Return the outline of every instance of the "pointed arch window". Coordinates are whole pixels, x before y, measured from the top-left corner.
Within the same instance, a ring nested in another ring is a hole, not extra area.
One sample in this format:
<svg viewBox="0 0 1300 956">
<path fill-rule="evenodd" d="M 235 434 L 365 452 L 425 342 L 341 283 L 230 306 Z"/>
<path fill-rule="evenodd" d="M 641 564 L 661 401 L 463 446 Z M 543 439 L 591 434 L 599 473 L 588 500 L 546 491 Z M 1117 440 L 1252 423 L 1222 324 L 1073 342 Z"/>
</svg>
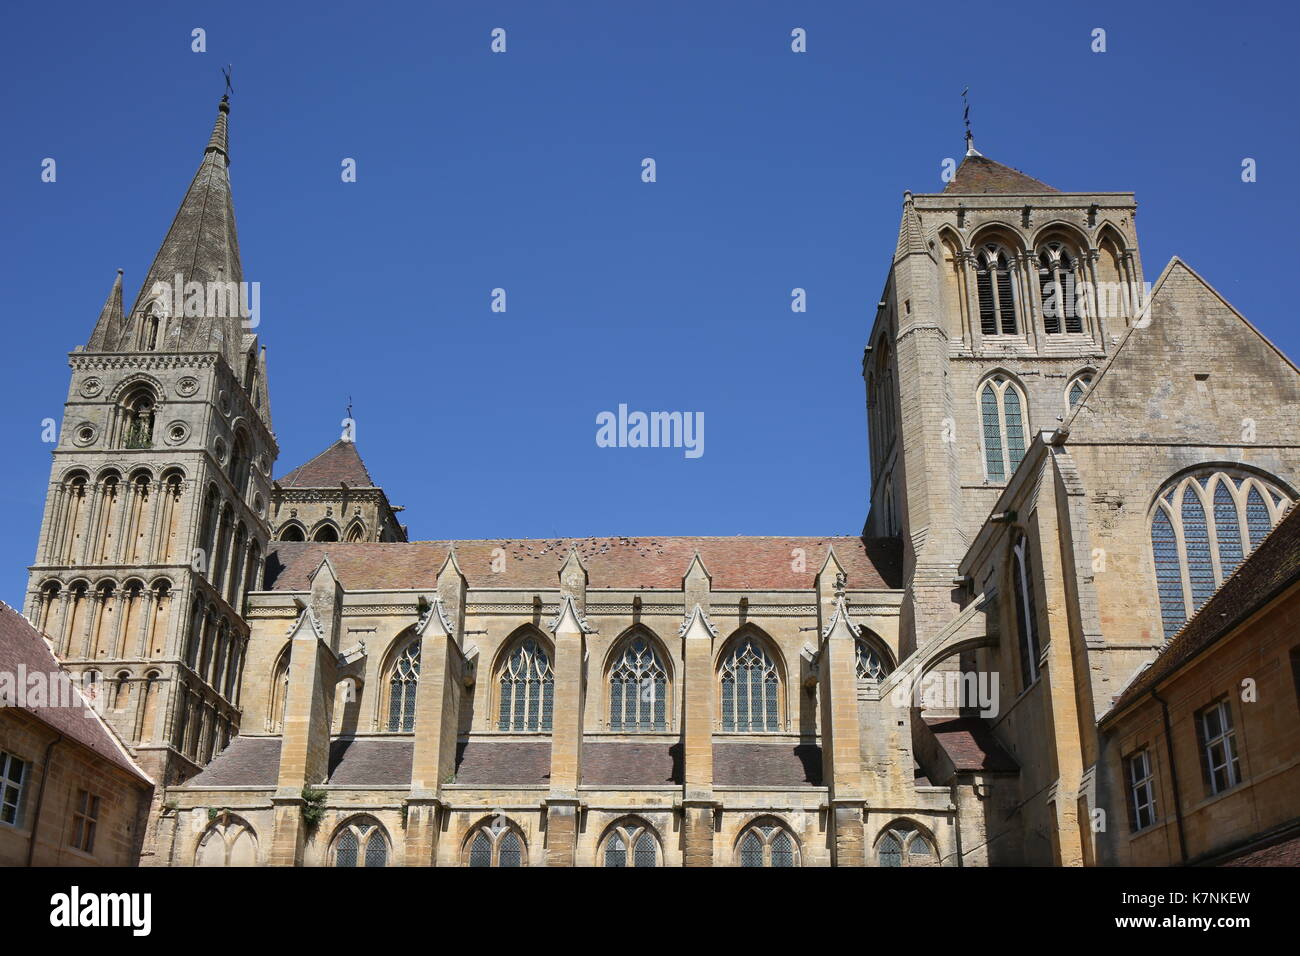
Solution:
<svg viewBox="0 0 1300 956">
<path fill-rule="evenodd" d="M 1013 548 L 1013 596 L 1022 683 L 1023 689 L 1038 679 L 1041 649 L 1039 639 L 1032 562 L 1028 537 L 1020 534 Z"/>
<path fill-rule="evenodd" d="M 525 845 L 519 833 L 510 823 L 498 819 L 489 824 L 483 824 L 474 831 L 467 844 L 467 862 L 469 867 L 489 867 L 516 868 L 524 866 L 526 862 Z"/>
<path fill-rule="evenodd" d="M 499 677 L 499 712 L 498 729 L 502 731 L 533 732 L 549 732 L 552 728 L 554 681 L 551 659 L 541 644 L 535 638 L 529 637 L 521 641 L 505 659 Z"/>
<path fill-rule="evenodd" d="M 285 525 L 280 532 L 279 537 L 280 541 L 298 542 L 305 541 L 305 534 L 301 526 L 291 523 Z"/>
<path fill-rule="evenodd" d="M 609 730 L 623 732 L 664 732 L 667 728 L 667 701 L 668 689 L 667 672 L 652 642 L 639 634 L 627 641 L 610 670 L 609 683 L 610 717 Z"/>
<path fill-rule="evenodd" d="M 746 732 L 751 733 L 776 732 L 780 731 L 780 681 L 775 663 L 758 640 L 751 636 L 737 641 L 724 659 L 720 669 L 722 730 L 726 732 Z"/>
<path fill-rule="evenodd" d="M 879 681 L 889 672 L 881 655 L 865 640 L 860 638 L 855 641 L 856 669 L 857 680 L 868 680 Z"/>
<path fill-rule="evenodd" d="M 1043 312 L 1044 330 L 1047 334 L 1078 333 L 1083 332 L 1082 319 L 1078 307 L 1077 260 L 1061 241 L 1052 241 L 1045 244 L 1040 250 L 1038 258 L 1038 275 Z"/>
<path fill-rule="evenodd" d="M 1005 375 L 997 374 L 988 379 L 980 389 L 980 409 L 986 473 L 989 481 L 1004 482 L 1016 469 L 1024 456 L 1026 445 L 1027 404 L 1017 384 Z"/>
<path fill-rule="evenodd" d="M 612 827 L 606 836 L 601 857 L 604 866 L 612 868 L 637 867 L 652 868 L 659 865 L 658 842 L 648 826 L 643 821 L 634 819 L 623 822 Z"/>
<path fill-rule="evenodd" d="M 289 682 L 290 647 L 286 647 L 280 654 L 275 667 L 272 685 L 272 696 L 271 705 L 268 715 L 268 731 L 272 733 L 280 733 L 282 729 Z"/>
<path fill-rule="evenodd" d="M 737 853 L 740 866 L 754 868 L 766 867 L 777 868 L 796 867 L 800 865 L 798 845 L 791 833 L 781 824 L 771 818 L 752 823 L 744 832 L 737 843 Z"/>
<path fill-rule="evenodd" d="M 982 334 L 988 336 L 1001 334 L 1012 335 L 1017 334 L 1018 326 L 1013 277 L 1011 271 L 1011 257 L 1005 248 L 995 243 L 989 243 L 982 247 L 976 256 L 976 284 Z"/>
<path fill-rule="evenodd" d="M 413 639 L 396 659 L 390 672 L 389 687 L 388 732 L 410 733 L 414 731 L 416 697 L 420 667 L 420 642 Z"/>
<path fill-rule="evenodd" d="M 257 865 L 256 837 L 251 827 L 241 820 L 224 817 L 211 824 L 202 838 L 196 851 L 195 865 L 201 867 L 243 867 Z"/>
<path fill-rule="evenodd" d="M 1077 406 L 1093 382 L 1095 374 L 1091 371 L 1084 371 L 1071 378 L 1066 388 L 1067 405 L 1066 410 L 1067 414 Z"/>
<path fill-rule="evenodd" d="M 1166 639 L 1171 638 L 1257 546 L 1286 512 L 1291 500 L 1271 482 L 1243 471 L 1225 469 L 1195 472 L 1173 482 L 1158 495 L 1151 519 L 1151 544 L 1163 632 Z"/>
<path fill-rule="evenodd" d="M 371 817 L 358 817 L 351 820 L 340 829 L 335 838 L 332 859 L 335 867 L 384 867 L 388 865 L 389 851 L 387 837 L 382 826 Z"/>
<path fill-rule="evenodd" d="M 905 821 L 889 825 L 877 842 L 877 856 L 878 864 L 883 867 L 901 867 L 932 866 L 937 863 L 937 854 L 933 845 L 915 826 Z"/>
</svg>

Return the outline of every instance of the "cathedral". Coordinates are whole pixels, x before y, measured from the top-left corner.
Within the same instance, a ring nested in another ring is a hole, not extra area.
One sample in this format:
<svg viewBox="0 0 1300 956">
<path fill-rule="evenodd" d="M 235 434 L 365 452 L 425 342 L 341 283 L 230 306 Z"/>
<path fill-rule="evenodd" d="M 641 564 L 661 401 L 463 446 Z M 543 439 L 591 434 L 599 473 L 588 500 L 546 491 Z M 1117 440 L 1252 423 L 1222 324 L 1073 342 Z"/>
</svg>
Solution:
<svg viewBox="0 0 1300 956">
<path fill-rule="evenodd" d="M 1295 720 L 1294 712 L 1250 710 L 1227 681 L 1188 712 L 1181 782 L 1171 741 L 1118 725 L 1155 700 L 1168 650 L 1224 636 L 1198 624 L 1197 610 L 1239 581 L 1232 604 L 1266 613 L 1296 568 L 1281 536 L 1300 487 L 1300 371 L 1186 263 L 1175 258 L 1149 282 L 1139 253 L 1133 193 L 1063 191 L 983 156 L 972 144 L 942 193 L 904 193 L 896 250 L 864 339 L 871 495 L 861 533 L 832 537 L 643 537 L 414 541 L 349 434 L 293 470 L 278 470 L 266 352 L 231 291 L 244 281 L 229 177 L 229 104 L 223 98 L 196 174 L 132 303 L 119 274 L 85 343 L 69 355 L 71 378 L 23 615 L 89 695 L 124 751 L 113 758 L 148 792 L 138 813 L 82 790 L 77 837 L 85 845 L 90 809 L 128 843 L 129 862 L 147 866 L 986 866 L 1166 862 L 1177 832 L 1187 862 L 1202 830 L 1248 845 L 1297 821 L 1295 732 L 1270 756 L 1268 720 Z M 1300 671 L 1294 636 L 1252 655 L 1261 681 Z M 1233 802 L 1266 777 L 1286 792 L 1248 805 Z M 23 776 L 39 755 L 17 754 L 16 812 L 21 820 Z M 206 290 L 194 309 L 176 288 Z M 0 752 L 19 748 L 0 727 Z"/>
</svg>

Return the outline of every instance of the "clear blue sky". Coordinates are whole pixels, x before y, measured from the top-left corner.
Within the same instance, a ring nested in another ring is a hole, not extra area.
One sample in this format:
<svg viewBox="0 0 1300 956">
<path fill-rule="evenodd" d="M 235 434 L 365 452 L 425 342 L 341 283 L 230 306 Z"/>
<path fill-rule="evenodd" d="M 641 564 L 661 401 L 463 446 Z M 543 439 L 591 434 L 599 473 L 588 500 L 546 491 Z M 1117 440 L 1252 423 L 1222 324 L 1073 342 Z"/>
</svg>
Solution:
<svg viewBox="0 0 1300 956">
<path fill-rule="evenodd" d="M 1135 190 L 1144 267 L 1152 279 L 1174 253 L 1184 257 L 1291 356 L 1300 356 L 1295 307 L 1287 297 L 1296 255 L 1296 7 L 1282 4 L 897 4 L 778 2 L 299 4 L 295 3 L 8 3 L 0 17 L 4 110 L 0 173 L 0 274 L 6 335 L 0 389 L 7 480 L 0 534 L 0 598 L 20 604 L 51 464 L 39 422 L 60 417 L 69 379 L 64 353 L 86 341 L 117 267 L 131 300 L 201 156 L 222 88 L 220 65 L 233 62 L 232 169 L 245 279 L 260 281 L 280 475 L 334 441 L 349 393 L 355 402 L 360 452 L 418 538 L 684 534 L 857 534 L 864 520 L 869 482 L 860 355 L 896 238 L 902 190 L 939 191 L 942 159 L 962 155 L 961 87 L 971 85 L 976 142 L 983 153 L 1065 190 Z M 705 455 L 694 461 L 673 450 L 596 448 L 595 416 L 622 403 L 633 409 L 705 412 Z M 808 313 L 790 312 L 790 289 L 808 289 Z M 791 28 L 808 30 L 808 54 L 790 52 Z M 358 183 L 340 182 L 342 157 L 358 160 Z M 1258 183 L 1240 182 L 1242 157 L 1258 160 Z M 492 28 L 507 29 L 508 53 L 489 52 Z M 508 313 L 489 311 L 492 288 L 507 289 Z M 655 157 L 659 182 L 641 183 L 640 161 Z M 1092 28 L 1107 29 L 1107 53 L 1090 52 Z M 42 158 L 57 159 L 57 183 L 40 182 Z M 208 53 L 191 53 L 192 28 L 206 29 Z"/>
</svg>

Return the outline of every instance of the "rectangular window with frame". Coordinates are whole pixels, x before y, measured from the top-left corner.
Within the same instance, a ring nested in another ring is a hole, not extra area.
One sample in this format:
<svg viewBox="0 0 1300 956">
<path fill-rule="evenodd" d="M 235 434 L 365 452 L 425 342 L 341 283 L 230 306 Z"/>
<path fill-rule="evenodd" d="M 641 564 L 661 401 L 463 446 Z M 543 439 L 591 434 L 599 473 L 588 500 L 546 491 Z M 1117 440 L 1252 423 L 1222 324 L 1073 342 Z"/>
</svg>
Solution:
<svg viewBox="0 0 1300 956">
<path fill-rule="evenodd" d="M 96 831 L 100 806 L 100 798 L 85 790 L 78 789 L 73 820 L 74 824 L 72 842 L 73 847 L 87 853 L 93 852 Z"/>
<path fill-rule="evenodd" d="M 1218 794 L 1235 786 L 1241 780 L 1235 732 L 1228 699 L 1224 698 L 1198 712 L 1196 721 L 1201 747 L 1203 771 L 1209 795 Z"/>
<path fill-rule="evenodd" d="M 1150 751 L 1144 747 L 1125 759 L 1125 774 L 1126 778 L 1131 830 L 1137 832 L 1153 825 L 1157 818 L 1153 768 Z"/>
<path fill-rule="evenodd" d="M 29 764 L 10 753 L 0 751 L 0 824 L 15 826 L 19 826 L 23 791 Z"/>
</svg>

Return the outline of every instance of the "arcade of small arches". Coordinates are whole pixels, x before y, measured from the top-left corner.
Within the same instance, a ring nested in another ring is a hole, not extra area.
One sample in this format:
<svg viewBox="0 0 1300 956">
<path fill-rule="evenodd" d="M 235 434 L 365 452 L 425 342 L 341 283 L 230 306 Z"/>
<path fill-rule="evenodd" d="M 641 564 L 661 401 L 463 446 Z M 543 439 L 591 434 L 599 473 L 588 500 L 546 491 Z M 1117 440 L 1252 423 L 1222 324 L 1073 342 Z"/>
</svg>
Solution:
<svg viewBox="0 0 1300 956">
<path fill-rule="evenodd" d="M 1103 222 L 1091 236 L 1064 222 L 1050 222 L 1039 228 L 1030 240 L 1008 223 L 987 223 L 974 232 L 967 242 L 951 228 L 942 228 L 937 238 L 945 266 L 942 273 L 946 313 L 952 317 L 951 336 L 972 343 L 1025 335 L 1098 337 L 1116 321 L 1129 322 L 1135 315 L 1133 290 L 1137 280 L 1133 253 L 1115 227 Z"/>
<path fill-rule="evenodd" d="M 309 530 L 298 518 L 291 518 L 284 523 L 276 534 L 276 540 L 291 542 L 313 541 L 322 542 L 360 542 L 368 540 L 366 525 L 359 517 L 355 517 L 347 524 L 346 531 L 340 532 L 340 525 L 332 519 L 326 518 L 319 521 Z"/>
<path fill-rule="evenodd" d="M 745 822 L 734 839 L 727 864 L 749 868 L 791 868 L 803 865 L 802 846 L 794 828 L 779 814 L 763 813 Z M 666 866 L 663 834 L 647 818 L 634 814 L 617 818 L 604 828 L 586 865 L 609 868 L 650 868 Z M 508 815 L 500 813 L 467 826 L 460 839 L 458 859 L 461 866 L 515 868 L 535 865 L 524 828 Z M 393 838 L 378 817 L 363 812 L 344 817 L 329 833 L 322 863 L 334 867 L 386 867 L 396 863 Z M 194 847 L 195 866 L 250 866 L 258 863 L 260 841 L 250 821 L 225 810 L 209 814 L 215 817 L 202 832 Z M 880 828 L 874 840 L 874 863 L 884 867 L 937 866 L 940 860 L 934 836 L 916 821 L 899 817 Z"/>
<path fill-rule="evenodd" d="M 167 577 L 157 577 L 147 584 L 142 578 L 132 577 L 120 583 L 110 576 L 93 583 L 79 577 L 65 585 L 57 580 L 48 580 L 38 587 L 34 619 L 35 625 L 52 639 L 56 653 L 63 659 L 157 658 L 165 654 L 174 594 L 173 582 Z"/>
<path fill-rule="evenodd" d="M 626 734 L 675 732 L 679 728 L 680 690 L 675 683 L 671 658 L 661 640 L 648 628 L 639 624 L 613 643 L 602 668 L 604 730 Z M 779 733 L 788 730 L 786 663 L 777 644 L 753 626 L 744 628 L 723 645 L 714 669 L 718 685 L 716 727 L 722 733 Z M 555 676 L 553 647 L 539 629 L 526 624 L 505 641 L 494 665 L 489 707 L 494 731 L 510 733 L 548 733 L 552 728 Z M 420 641 L 407 629 L 393 640 L 382 664 L 380 696 L 372 702 L 375 731 L 402 734 L 414 732 L 416 694 L 420 673 Z M 883 641 L 863 627 L 855 643 L 855 672 L 858 680 L 879 682 L 894 668 L 892 656 Z M 287 643 L 276 658 L 271 675 L 267 731 L 280 733 L 287 694 L 290 657 Z"/>
</svg>

